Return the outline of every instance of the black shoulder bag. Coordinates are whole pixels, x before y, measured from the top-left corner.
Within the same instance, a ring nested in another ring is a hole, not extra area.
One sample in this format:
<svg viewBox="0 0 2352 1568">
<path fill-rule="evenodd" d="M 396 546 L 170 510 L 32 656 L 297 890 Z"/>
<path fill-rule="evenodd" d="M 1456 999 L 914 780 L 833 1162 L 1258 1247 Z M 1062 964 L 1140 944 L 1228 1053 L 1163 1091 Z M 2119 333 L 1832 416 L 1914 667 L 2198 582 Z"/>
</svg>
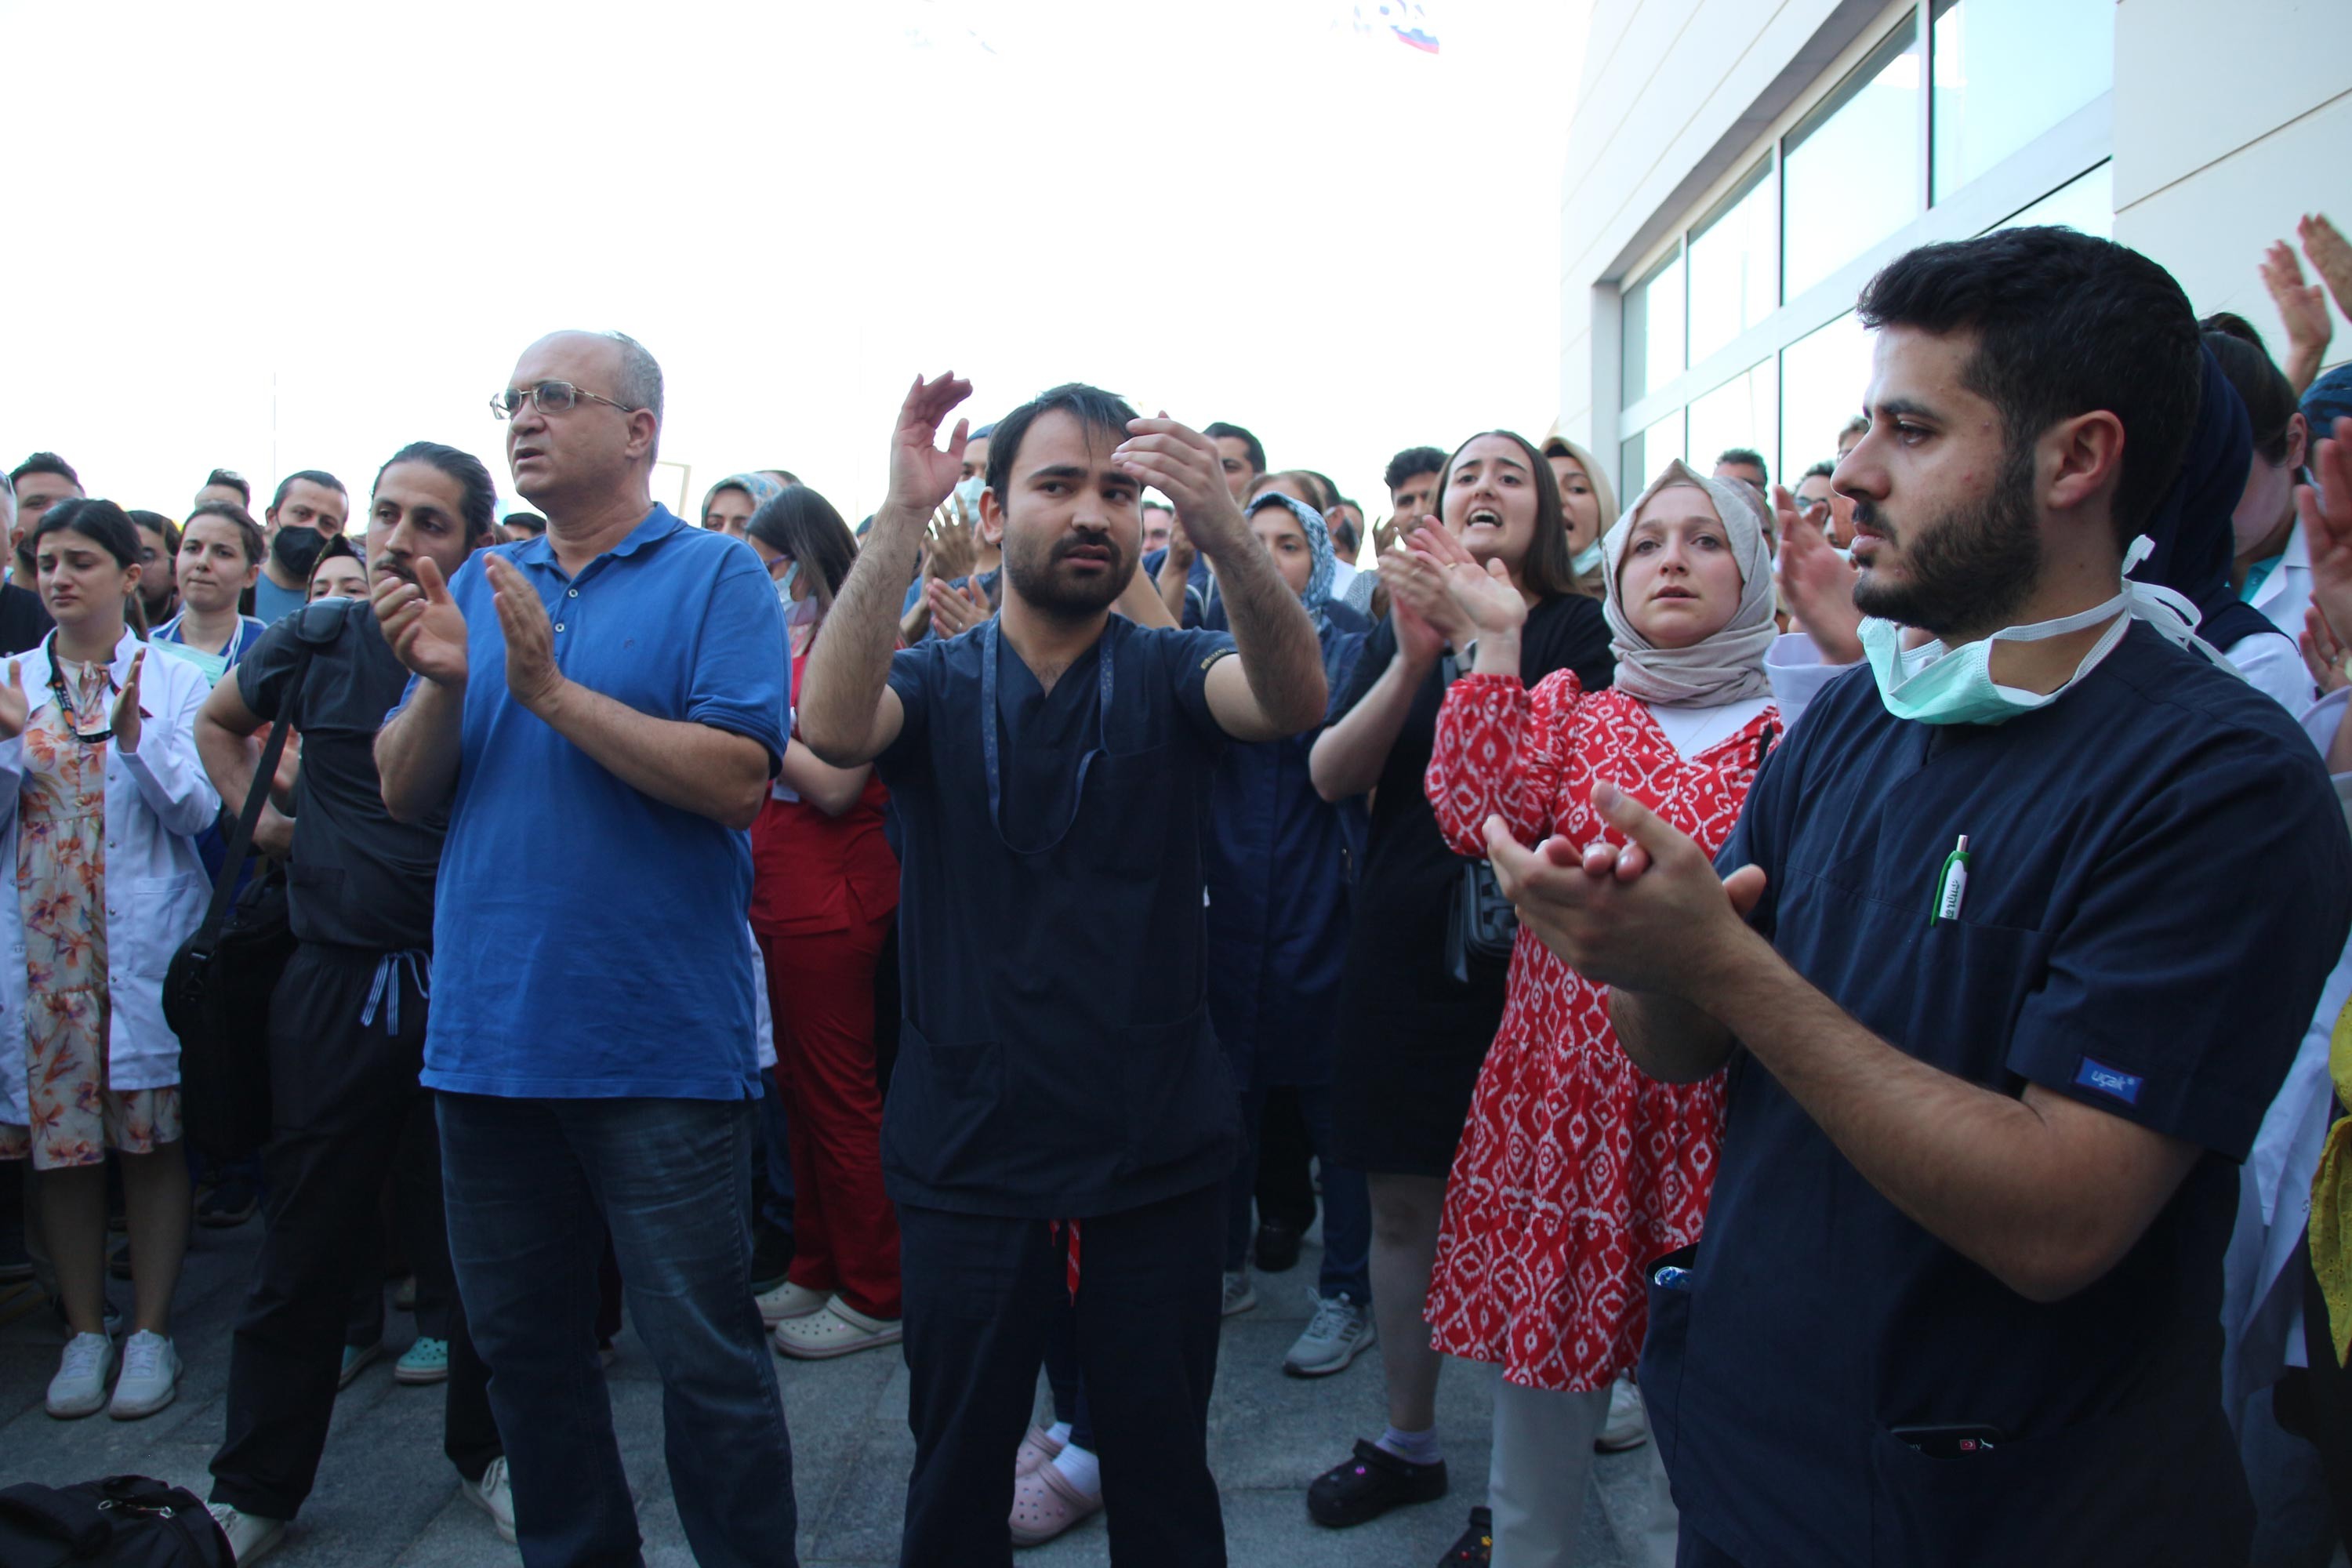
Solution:
<svg viewBox="0 0 2352 1568">
<path fill-rule="evenodd" d="M 333 644 L 343 626 L 349 602 L 333 600 L 294 612 L 297 654 L 279 708 L 279 716 L 233 829 L 204 921 L 173 956 L 165 978 L 163 999 L 165 1020 L 180 1042 L 184 1134 L 208 1160 L 231 1161 L 246 1158 L 268 1142 L 273 1130 L 268 1030 L 270 996 L 295 947 L 284 868 L 272 865 L 231 900 L 278 765 L 305 678 L 316 649 Z"/>
<path fill-rule="evenodd" d="M 59 1568 L 63 1565 L 85 1565 L 89 1568 L 234 1568 L 227 1542 L 202 1502 L 186 1489 L 142 1476 L 121 1475 L 59 1489 L 25 1482 L 0 1489 L 0 1568 Z"/>
<path fill-rule="evenodd" d="M 1469 984 L 1472 960 L 1485 963 L 1507 963 L 1517 930 L 1516 911 L 1502 893 L 1490 861 L 1483 858 L 1463 858 L 1449 907 L 1444 952 L 1447 972 L 1457 984 Z M 1442 659 L 1442 691 L 1456 679 L 1459 665 L 1450 650 Z"/>
</svg>

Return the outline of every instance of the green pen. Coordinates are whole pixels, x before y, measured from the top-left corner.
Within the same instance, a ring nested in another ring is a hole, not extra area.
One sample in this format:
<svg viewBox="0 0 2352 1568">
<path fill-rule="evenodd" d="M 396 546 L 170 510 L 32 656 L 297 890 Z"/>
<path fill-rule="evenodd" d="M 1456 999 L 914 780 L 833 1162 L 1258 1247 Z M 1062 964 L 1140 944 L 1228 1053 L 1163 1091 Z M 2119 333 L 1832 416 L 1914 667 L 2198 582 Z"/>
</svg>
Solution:
<svg viewBox="0 0 2352 1568">
<path fill-rule="evenodd" d="M 1939 872 L 1937 893 L 1930 917 L 1930 926 L 1944 921 L 1958 920 L 1966 889 L 1969 859 L 1969 837 L 1964 834 L 1958 837 L 1957 847 L 1946 858 Z"/>
</svg>

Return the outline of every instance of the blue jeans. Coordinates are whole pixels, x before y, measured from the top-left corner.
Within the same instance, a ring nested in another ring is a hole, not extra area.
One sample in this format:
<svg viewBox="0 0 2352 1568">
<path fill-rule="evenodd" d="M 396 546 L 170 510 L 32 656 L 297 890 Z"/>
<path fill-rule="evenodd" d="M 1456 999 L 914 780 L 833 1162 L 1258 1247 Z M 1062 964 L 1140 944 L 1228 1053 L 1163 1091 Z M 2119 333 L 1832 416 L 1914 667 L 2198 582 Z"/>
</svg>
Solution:
<svg viewBox="0 0 2352 1568">
<path fill-rule="evenodd" d="M 1328 1085 L 1301 1086 L 1296 1089 L 1309 1138 L 1319 1162 L 1324 1233 L 1318 1293 L 1327 1299 L 1343 1293 L 1359 1305 L 1370 1304 L 1369 1259 L 1371 1220 L 1367 1182 L 1362 1172 L 1335 1166 L 1331 1160 L 1332 1092 Z M 1244 1268 L 1253 1234 L 1252 1202 L 1256 1182 L 1259 1137 L 1267 1095 L 1262 1089 L 1240 1095 L 1244 1147 L 1227 1184 L 1227 1239 L 1224 1266 L 1230 1273 Z"/>
<path fill-rule="evenodd" d="M 797 1561 L 790 1447 L 775 1373 L 750 1285 L 750 1174 L 754 1103 L 648 1099 L 518 1100 L 443 1093 L 437 1100 L 450 1244 L 459 1288 L 478 1354 L 490 1372 L 490 1400 L 507 1450 L 520 1550 L 528 1568 L 640 1563 L 640 1540 L 596 1349 L 597 1270 L 608 1226 L 625 1279 L 629 1312 L 663 1379 L 666 1455 L 683 1531 L 702 1568 L 791 1568 Z"/>
</svg>

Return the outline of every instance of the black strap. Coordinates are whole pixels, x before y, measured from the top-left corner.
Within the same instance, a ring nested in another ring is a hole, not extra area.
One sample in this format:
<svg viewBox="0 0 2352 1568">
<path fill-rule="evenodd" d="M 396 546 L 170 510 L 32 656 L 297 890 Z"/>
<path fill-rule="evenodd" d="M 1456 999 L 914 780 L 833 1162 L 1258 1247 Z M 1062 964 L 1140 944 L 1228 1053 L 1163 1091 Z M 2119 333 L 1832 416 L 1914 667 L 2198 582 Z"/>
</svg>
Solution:
<svg viewBox="0 0 2352 1568">
<path fill-rule="evenodd" d="M 112 1535 L 112 1524 L 91 1500 L 64 1490 L 28 1482 L 0 1489 L 0 1514 L 13 1517 L 67 1544 L 73 1556 L 93 1556 Z"/>
<path fill-rule="evenodd" d="M 294 612 L 294 637 L 299 647 L 278 710 L 279 715 L 227 844 L 207 911 L 191 944 L 191 954 L 199 963 L 208 962 L 226 921 L 238 872 L 247 854 L 262 807 L 267 801 L 291 726 L 291 718 L 314 653 L 319 647 L 331 645 L 341 630 L 349 601 L 327 600 Z"/>
</svg>

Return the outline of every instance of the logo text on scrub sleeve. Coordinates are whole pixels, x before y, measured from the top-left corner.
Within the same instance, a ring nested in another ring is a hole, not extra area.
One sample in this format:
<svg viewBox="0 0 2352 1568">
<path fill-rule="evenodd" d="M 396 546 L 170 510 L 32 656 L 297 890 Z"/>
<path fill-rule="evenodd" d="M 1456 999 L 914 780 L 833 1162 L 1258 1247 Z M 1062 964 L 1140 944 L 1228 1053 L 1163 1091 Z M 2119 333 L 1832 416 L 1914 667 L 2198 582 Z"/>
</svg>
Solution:
<svg viewBox="0 0 2352 1568">
<path fill-rule="evenodd" d="M 2136 1104 L 2144 1085 L 2144 1078 L 2085 1057 L 2082 1058 L 2074 1083 L 2104 1094 L 2127 1104 Z"/>
</svg>

